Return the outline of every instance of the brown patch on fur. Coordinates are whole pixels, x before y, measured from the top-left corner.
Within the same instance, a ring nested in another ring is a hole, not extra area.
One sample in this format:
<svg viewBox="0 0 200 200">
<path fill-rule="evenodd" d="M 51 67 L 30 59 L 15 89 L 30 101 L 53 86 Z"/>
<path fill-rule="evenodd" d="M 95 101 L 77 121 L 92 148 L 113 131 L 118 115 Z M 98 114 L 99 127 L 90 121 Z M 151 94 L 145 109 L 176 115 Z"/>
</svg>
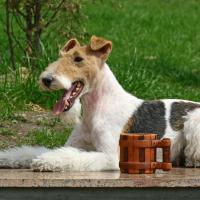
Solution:
<svg viewBox="0 0 200 200">
<path fill-rule="evenodd" d="M 63 57 L 58 60 L 59 61 L 59 65 L 55 71 L 56 74 L 64 76 L 65 75 L 71 79 L 72 80 L 82 80 L 84 83 L 87 82 L 90 84 L 88 85 L 92 85 L 97 73 L 99 73 L 101 62 L 101 60 L 100 59 L 95 57 L 93 52 L 92 52 L 88 46 L 84 46 L 84 47 L 77 48 L 72 49 Z M 76 56 L 82 57 L 83 59 L 83 61 L 79 63 L 74 62 L 74 60 Z"/>
<path fill-rule="evenodd" d="M 200 108 L 200 104 L 189 102 L 185 102 L 182 101 L 178 102 L 174 102 L 171 107 L 171 111 L 170 122 L 172 128 L 176 131 L 182 130 L 184 127 L 184 123 L 186 119 L 184 118 L 188 113 L 188 112 L 192 111 L 197 108 Z"/>
<path fill-rule="evenodd" d="M 106 39 L 94 36 L 92 36 L 91 39 L 90 46 L 92 50 L 99 54 L 100 57 L 104 60 L 105 60 L 109 57 L 108 56 L 112 50 L 112 42 L 107 40 Z"/>
<path fill-rule="evenodd" d="M 80 47 L 80 45 L 77 39 L 73 38 L 74 39 L 70 39 L 64 46 L 60 51 L 60 55 L 63 56 L 71 49 L 75 47 L 75 46 Z"/>
<path fill-rule="evenodd" d="M 124 126 L 122 130 L 122 133 L 129 133 L 129 132 L 134 125 L 134 118 L 132 117 L 131 116 L 128 120 L 128 121 Z"/>
</svg>

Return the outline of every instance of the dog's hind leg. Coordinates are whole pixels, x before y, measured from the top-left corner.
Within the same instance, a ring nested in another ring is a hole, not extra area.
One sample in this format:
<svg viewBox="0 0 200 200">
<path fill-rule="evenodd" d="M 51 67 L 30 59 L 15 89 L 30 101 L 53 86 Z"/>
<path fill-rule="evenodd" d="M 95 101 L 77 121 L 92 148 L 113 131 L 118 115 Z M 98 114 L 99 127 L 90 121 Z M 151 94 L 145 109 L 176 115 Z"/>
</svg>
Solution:
<svg viewBox="0 0 200 200">
<path fill-rule="evenodd" d="M 11 148 L 4 151 L 0 151 L 0 168 L 30 168 L 30 165 L 33 159 L 37 157 L 39 155 L 50 150 L 44 147 L 35 147 L 23 146 L 21 147 Z"/>
<path fill-rule="evenodd" d="M 200 167 L 200 109 L 195 109 L 195 110 L 191 112 L 187 115 L 186 120 L 184 124 L 184 134 L 186 142 L 186 145 L 184 153 L 185 153 L 186 160 L 185 165 L 188 167 Z"/>
</svg>

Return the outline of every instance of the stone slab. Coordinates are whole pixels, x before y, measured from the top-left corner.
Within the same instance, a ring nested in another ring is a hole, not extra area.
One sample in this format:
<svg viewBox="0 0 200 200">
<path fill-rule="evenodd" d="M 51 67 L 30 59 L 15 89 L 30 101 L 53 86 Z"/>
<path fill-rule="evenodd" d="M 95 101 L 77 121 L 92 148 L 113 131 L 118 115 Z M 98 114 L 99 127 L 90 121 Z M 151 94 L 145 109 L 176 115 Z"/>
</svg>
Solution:
<svg viewBox="0 0 200 200">
<path fill-rule="evenodd" d="M 0 187 L 35 188 L 35 187 L 44 188 L 67 188 L 83 188 L 88 187 L 111 188 L 150 188 L 154 187 L 161 188 L 165 187 L 170 188 L 179 187 L 177 188 L 186 187 L 200 188 L 200 168 L 174 168 L 168 172 L 158 171 L 154 174 L 147 175 L 143 174 L 122 174 L 118 171 L 96 172 L 33 172 L 27 169 L 0 169 Z"/>
</svg>

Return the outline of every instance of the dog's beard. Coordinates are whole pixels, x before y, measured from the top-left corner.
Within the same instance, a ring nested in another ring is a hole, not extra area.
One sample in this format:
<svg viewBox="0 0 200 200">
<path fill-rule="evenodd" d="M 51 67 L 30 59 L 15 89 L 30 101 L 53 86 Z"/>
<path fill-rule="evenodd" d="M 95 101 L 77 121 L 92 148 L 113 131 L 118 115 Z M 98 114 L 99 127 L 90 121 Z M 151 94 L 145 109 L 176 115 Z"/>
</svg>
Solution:
<svg viewBox="0 0 200 200">
<path fill-rule="evenodd" d="M 62 114 L 60 116 L 62 123 L 66 126 L 73 126 L 79 122 L 80 122 L 81 116 L 81 106 L 80 99 L 76 99 L 74 104 L 68 112 L 62 112 Z"/>
</svg>

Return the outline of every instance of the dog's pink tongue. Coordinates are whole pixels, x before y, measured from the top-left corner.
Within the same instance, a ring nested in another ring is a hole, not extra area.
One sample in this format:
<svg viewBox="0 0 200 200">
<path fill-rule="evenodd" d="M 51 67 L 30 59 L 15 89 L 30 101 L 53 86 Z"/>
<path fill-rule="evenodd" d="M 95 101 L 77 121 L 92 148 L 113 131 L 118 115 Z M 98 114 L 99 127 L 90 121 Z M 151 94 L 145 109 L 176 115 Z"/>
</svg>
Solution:
<svg viewBox="0 0 200 200">
<path fill-rule="evenodd" d="M 53 113 L 56 115 L 58 115 L 64 111 L 65 107 L 65 101 L 63 97 L 54 105 L 53 109 Z"/>
<path fill-rule="evenodd" d="M 65 103 L 69 98 L 71 94 L 71 93 L 76 86 L 77 85 L 73 84 L 70 89 L 65 91 L 61 99 L 54 105 L 53 109 L 53 113 L 56 115 L 58 115 L 64 111 L 65 107 Z"/>
</svg>

